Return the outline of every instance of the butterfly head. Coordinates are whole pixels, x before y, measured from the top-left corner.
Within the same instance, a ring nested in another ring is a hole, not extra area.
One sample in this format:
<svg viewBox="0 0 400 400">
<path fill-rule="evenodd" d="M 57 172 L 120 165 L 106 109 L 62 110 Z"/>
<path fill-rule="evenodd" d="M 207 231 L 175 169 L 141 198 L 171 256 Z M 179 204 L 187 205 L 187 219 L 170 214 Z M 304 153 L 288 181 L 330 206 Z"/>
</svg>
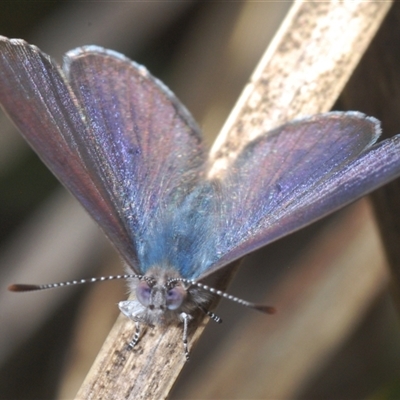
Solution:
<svg viewBox="0 0 400 400">
<path fill-rule="evenodd" d="M 135 294 L 136 299 L 120 302 L 119 306 L 122 312 L 130 319 L 152 325 L 168 323 L 174 320 L 179 322 L 182 313 L 191 314 L 195 309 L 200 308 L 210 300 L 211 294 L 194 285 L 192 281 L 181 278 L 178 272 L 174 269 L 154 267 L 141 277 L 129 280 L 129 290 Z"/>
</svg>

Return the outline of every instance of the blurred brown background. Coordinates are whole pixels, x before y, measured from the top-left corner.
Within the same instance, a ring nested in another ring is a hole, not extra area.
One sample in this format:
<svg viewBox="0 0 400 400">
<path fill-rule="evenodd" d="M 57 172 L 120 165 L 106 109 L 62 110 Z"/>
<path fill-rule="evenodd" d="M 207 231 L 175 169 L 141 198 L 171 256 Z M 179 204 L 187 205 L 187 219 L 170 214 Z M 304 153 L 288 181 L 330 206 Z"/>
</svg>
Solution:
<svg viewBox="0 0 400 400">
<path fill-rule="evenodd" d="M 253 326 L 264 330 L 266 337 L 278 318 L 282 321 L 298 318 L 304 330 L 295 331 L 287 321 L 287 354 L 277 353 L 272 345 L 265 357 L 276 361 L 276 385 L 291 387 L 288 398 L 320 399 L 400 398 L 400 327 L 389 289 L 390 278 L 369 204 L 361 202 L 247 257 L 228 292 L 253 301 L 264 301 L 266 294 L 272 302 L 278 285 L 287 296 L 277 299 L 280 316 L 264 317 L 262 324 L 253 319 L 253 312 L 223 301 L 215 312 L 225 320 L 222 326 L 210 323 L 175 389 L 172 398 L 192 398 L 199 392 L 195 385 L 206 385 L 224 369 L 225 350 L 232 359 L 244 342 L 251 342 L 257 352 L 258 343 L 242 330 Z M 4 116 L 0 114 L 0 369 L 0 399 L 35 399 L 72 398 L 79 386 L 118 313 L 116 303 L 124 298 L 126 290 L 122 281 L 89 287 L 61 289 L 44 293 L 15 294 L 6 292 L 6 286 L 13 282 L 33 282 L 42 283 L 122 272 L 119 260 L 99 231 L 70 196 L 65 192 L 18 135 Z M 290 6 L 290 2 L 220 2 L 35 2 L 0 2 L 0 35 L 22 38 L 34 44 L 61 62 L 63 53 L 77 46 L 95 44 L 121 52 L 145 66 L 171 88 L 192 113 L 201 126 L 210 145 L 227 117 L 242 89 Z M 354 108 L 354 101 L 343 95 L 336 108 Z M 252 383 L 253 376 L 225 377 L 220 386 L 242 379 Z M 334 302 L 329 294 L 331 287 L 337 287 L 344 304 Z M 332 326 L 321 322 L 318 316 L 325 310 Z M 356 108 L 384 119 L 361 104 Z M 262 376 L 263 364 L 256 364 L 253 371 Z M 398 83 L 400 74 L 391 76 L 394 88 Z M 271 387 L 270 396 L 264 394 L 262 398 L 274 398 L 275 389 Z M 325 326 L 332 336 L 319 334 Z M 241 355 L 237 362 L 246 364 L 247 360 Z M 296 365 L 296 374 L 285 374 Z M 295 341 L 308 336 L 312 341 Z M 396 19 L 398 13 L 395 9 L 390 17 Z M 305 302 L 310 307 L 297 308 Z M 350 310 L 345 319 L 343 309 Z"/>
</svg>

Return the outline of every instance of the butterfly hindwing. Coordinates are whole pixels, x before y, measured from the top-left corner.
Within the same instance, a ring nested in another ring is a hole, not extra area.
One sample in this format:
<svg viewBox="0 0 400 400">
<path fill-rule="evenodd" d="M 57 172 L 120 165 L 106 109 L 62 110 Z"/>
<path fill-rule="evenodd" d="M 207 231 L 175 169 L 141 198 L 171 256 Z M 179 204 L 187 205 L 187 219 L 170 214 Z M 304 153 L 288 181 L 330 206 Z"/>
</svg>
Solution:
<svg viewBox="0 0 400 400">
<path fill-rule="evenodd" d="M 168 239 L 165 235 L 165 225 L 169 223 L 169 214 L 175 212 L 180 204 L 202 177 L 205 159 L 200 132 L 190 115 L 175 97 L 162 83 L 151 76 L 146 69 L 129 60 L 120 54 L 93 46 L 89 46 L 67 53 L 65 69 L 72 88 L 77 97 L 88 124 L 92 129 L 94 140 L 88 137 L 86 145 L 90 153 L 90 164 L 93 168 L 92 174 L 96 176 L 113 177 L 113 189 L 111 194 L 113 201 L 123 214 L 124 221 L 133 238 L 139 241 L 140 250 L 146 238 L 151 237 L 153 241 L 150 248 L 141 251 L 156 253 L 161 241 Z M 147 264 L 141 258 L 141 273 L 145 272 Z M 108 185 L 108 192 L 112 188 Z"/>
<path fill-rule="evenodd" d="M 356 112 L 339 113 L 333 112 L 291 122 L 280 127 L 249 143 L 230 166 L 222 182 L 222 197 L 226 202 L 214 242 L 217 242 L 215 255 L 209 257 L 214 262 L 202 272 L 206 275 L 242 256 L 279 238 L 301 228 L 351 202 L 400 175 L 400 136 L 375 144 L 380 132 L 379 121 Z"/>
</svg>

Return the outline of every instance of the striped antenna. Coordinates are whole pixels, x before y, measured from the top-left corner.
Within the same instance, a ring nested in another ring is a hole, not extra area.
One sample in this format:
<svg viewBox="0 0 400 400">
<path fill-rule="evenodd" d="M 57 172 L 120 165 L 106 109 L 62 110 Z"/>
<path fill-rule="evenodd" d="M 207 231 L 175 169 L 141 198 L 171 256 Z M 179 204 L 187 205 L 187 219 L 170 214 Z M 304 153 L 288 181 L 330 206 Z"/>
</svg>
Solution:
<svg viewBox="0 0 400 400">
<path fill-rule="evenodd" d="M 124 275 L 118 275 L 102 277 L 92 277 L 94 278 L 76 280 L 64 282 L 48 284 L 37 285 L 33 284 L 13 284 L 8 287 L 8 291 L 19 292 L 34 291 L 50 289 L 61 287 L 90 283 L 109 281 L 113 280 L 128 279 L 134 278 L 147 281 L 149 284 L 153 283 L 153 279 L 142 275 L 126 274 Z"/>
<path fill-rule="evenodd" d="M 167 286 L 175 283 L 176 282 L 181 282 L 189 286 L 195 286 L 209 292 L 213 294 L 245 306 L 267 314 L 274 314 L 277 310 L 273 307 L 260 304 L 249 302 L 214 288 L 192 280 L 188 280 L 183 278 L 174 278 L 167 281 Z"/>
<path fill-rule="evenodd" d="M 32 284 L 13 284 L 8 287 L 8 291 L 19 292 L 36 291 L 76 285 L 89 283 L 102 282 L 114 280 L 129 279 L 137 279 L 146 281 L 151 287 L 155 283 L 154 279 L 148 276 L 131 274 L 126 274 L 122 275 L 116 275 L 101 277 L 95 277 L 87 279 L 83 279 L 56 283 L 38 285 Z M 251 308 L 267 314 L 274 314 L 277 310 L 273 307 L 260 304 L 249 302 L 204 284 L 195 281 L 182 278 L 174 278 L 167 281 L 166 286 L 168 287 L 177 282 L 181 282 L 188 286 L 195 286 L 205 291 L 207 291 L 213 294 L 237 303 L 249 308 Z M 217 322 L 220 322 L 218 317 L 213 315 L 209 315 L 207 310 L 206 312 L 209 316 Z"/>
</svg>

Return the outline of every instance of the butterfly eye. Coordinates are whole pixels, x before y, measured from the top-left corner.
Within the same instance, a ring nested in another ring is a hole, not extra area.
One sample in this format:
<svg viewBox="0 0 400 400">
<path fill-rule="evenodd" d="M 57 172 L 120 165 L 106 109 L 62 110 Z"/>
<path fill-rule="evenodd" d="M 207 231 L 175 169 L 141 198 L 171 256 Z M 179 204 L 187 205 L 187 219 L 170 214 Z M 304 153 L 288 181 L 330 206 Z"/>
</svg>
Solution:
<svg viewBox="0 0 400 400">
<path fill-rule="evenodd" d="M 166 300 L 167 306 L 169 310 L 175 310 L 181 306 L 184 299 L 185 299 L 186 295 L 186 291 L 181 287 L 175 287 L 173 288 L 168 290 L 167 293 Z"/>
<path fill-rule="evenodd" d="M 140 282 L 136 289 L 136 296 L 138 300 L 143 306 L 148 307 L 150 303 L 151 291 L 152 290 L 148 283 L 144 281 Z"/>
</svg>

